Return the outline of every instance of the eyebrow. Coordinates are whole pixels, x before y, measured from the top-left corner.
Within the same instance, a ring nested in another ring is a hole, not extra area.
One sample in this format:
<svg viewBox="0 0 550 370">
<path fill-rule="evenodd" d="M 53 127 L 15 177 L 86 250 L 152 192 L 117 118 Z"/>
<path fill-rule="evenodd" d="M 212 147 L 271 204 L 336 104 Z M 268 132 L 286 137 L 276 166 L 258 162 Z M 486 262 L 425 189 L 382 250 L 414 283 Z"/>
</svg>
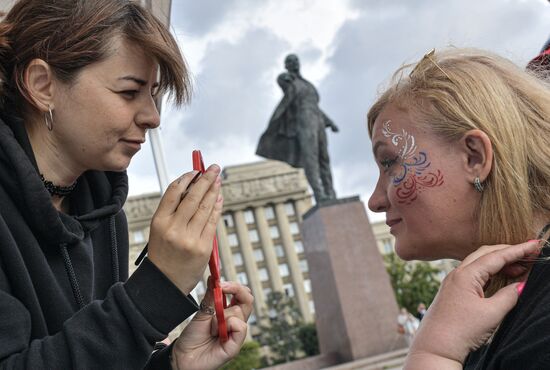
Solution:
<svg viewBox="0 0 550 370">
<path fill-rule="evenodd" d="M 377 141 L 379 142 L 376 142 L 373 148 L 373 153 L 376 158 L 376 154 L 378 150 L 381 146 L 385 146 L 387 145 L 386 143 L 382 141 Z"/>
<path fill-rule="evenodd" d="M 122 80 L 131 81 L 135 82 L 141 86 L 145 86 L 148 82 L 147 81 L 134 76 L 130 76 L 132 75 L 128 76 L 121 77 L 117 80 Z M 156 82 L 155 82 L 152 87 L 158 87 L 160 83 Z"/>
</svg>

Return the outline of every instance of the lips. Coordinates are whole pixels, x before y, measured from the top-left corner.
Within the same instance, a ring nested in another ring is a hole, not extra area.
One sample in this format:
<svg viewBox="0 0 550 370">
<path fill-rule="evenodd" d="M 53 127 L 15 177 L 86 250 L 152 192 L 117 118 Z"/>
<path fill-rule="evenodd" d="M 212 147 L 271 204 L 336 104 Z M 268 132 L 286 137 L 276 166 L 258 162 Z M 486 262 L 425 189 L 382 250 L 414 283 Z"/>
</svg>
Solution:
<svg viewBox="0 0 550 370">
<path fill-rule="evenodd" d="M 386 220 L 386 224 L 390 227 L 391 227 L 401 222 L 403 220 L 400 218 L 394 218 L 396 219 L 392 219 Z"/>
<path fill-rule="evenodd" d="M 140 145 L 144 143 L 145 143 L 145 139 L 139 138 L 135 138 L 137 139 L 121 139 L 121 141 L 132 143 L 138 144 Z"/>
<path fill-rule="evenodd" d="M 128 146 L 132 148 L 133 150 L 138 151 L 141 149 L 141 144 L 142 144 L 146 141 L 142 139 L 121 139 L 120 141 L 124 143 Z"/>
</svg>

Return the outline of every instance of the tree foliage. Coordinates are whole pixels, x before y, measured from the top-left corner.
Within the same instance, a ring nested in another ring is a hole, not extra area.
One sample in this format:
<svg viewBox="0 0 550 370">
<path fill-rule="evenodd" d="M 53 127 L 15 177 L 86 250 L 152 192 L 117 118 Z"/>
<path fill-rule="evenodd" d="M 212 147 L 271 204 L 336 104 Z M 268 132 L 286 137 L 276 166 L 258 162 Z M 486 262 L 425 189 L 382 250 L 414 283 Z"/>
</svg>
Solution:
<svg viewBox="0 0 550 370">
<path fill-rule="evenodd" d="M 307 357 L 317 355 L 320 353 L 316 327 L 314 323 L 307 323 L 300 326 L 298 330 L 298 337 L 302 345 L 302 349 Z"/>
<path fill-rule="evenodd" d="M 390 276 L 392 286 L 399 306 L 404 307 L 411 313 L 416 313 L 418 304 L 421 303 L 428 305 L 432 302 L 439 288 L 440 284 L 438 276 L 440 270 L 426 262 L 406 262 L 400 259 L 395 253 L 391 253 L 384 256 L 386 268 Z"/>
<path fill-rule="evenodd" d="M 268 310 L 259 326 L 260 332 L 261 344 L 269 346 L 271 354 L 268 359 L 269 364 L 274 364 L 292 361 L 298 358 L 298 354 L 302 347 L 299 336 L 299 330 L 303 323 L 303 319 L 297 306 L 293 299 L 280 292 L 270 292 L 266 302 Z"/>
<path fill-rule="evenodd" d="M 249 341 L 244 343 L 238 355 L 232 360 L 223 366 L 220 370 L 246 370 L 257 369 L 261 367 L 260 344 L 255 341 Z"/>
</svg>

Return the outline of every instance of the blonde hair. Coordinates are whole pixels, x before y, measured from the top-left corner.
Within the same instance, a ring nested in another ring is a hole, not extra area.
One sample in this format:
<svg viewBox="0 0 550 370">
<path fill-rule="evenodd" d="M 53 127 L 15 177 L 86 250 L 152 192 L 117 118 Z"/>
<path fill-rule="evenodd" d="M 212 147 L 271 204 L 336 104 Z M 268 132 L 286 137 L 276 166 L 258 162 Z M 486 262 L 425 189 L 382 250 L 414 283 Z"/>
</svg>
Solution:
<svg viewBox="0 0 550 370">
<path fill-rule="evenodd" d="M 377 100 L 368 112 L 368 127 L 371 138 L 374 122 L 381 112 L 389 103 L 410 113 L 415 123 L 426 125 L 434 133 L 443 139 L 452 142 L 458 140 L 469 130 L 478 129 L 486 133 L 491 141 L 494 153 L 492 170 L 485 181 L 485 186 L 477 213 L 479 245 L 496 244 L 517 244 L 534 238 L 533 224 L 536 215 L 547 214 L 550 210 L 550 86 L 532 73 L 525 72 L 507 59 L 477 49 L 448 49 L 426 57 L 416 64 L 411 75 L 404 73 L 414 65 L 404 65 L 394 74 L 391 85 Z"/>
</svg>

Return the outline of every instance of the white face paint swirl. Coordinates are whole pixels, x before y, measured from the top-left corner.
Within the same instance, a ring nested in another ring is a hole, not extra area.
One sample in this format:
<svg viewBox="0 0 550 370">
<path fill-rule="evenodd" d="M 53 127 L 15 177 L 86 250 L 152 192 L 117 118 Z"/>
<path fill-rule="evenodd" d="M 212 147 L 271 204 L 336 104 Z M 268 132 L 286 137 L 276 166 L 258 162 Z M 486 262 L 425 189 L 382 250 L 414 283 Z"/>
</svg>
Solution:
<svg viewBox="0 0 550 370">
<path fill-rule="evenodd" d="M 390 125 L 392 120 L 385 121 L 383 124 L 382 132 L 384 136 L 390 138 L 393 145 L 398 147 L 401 146 L 399 149 L 398 154 L 402 159 L 404 161 L 412 157 L 417 149 L 414 136 L 402 129 L 402 133 L 397 133 L 392 131 Z"/>
</svg>

